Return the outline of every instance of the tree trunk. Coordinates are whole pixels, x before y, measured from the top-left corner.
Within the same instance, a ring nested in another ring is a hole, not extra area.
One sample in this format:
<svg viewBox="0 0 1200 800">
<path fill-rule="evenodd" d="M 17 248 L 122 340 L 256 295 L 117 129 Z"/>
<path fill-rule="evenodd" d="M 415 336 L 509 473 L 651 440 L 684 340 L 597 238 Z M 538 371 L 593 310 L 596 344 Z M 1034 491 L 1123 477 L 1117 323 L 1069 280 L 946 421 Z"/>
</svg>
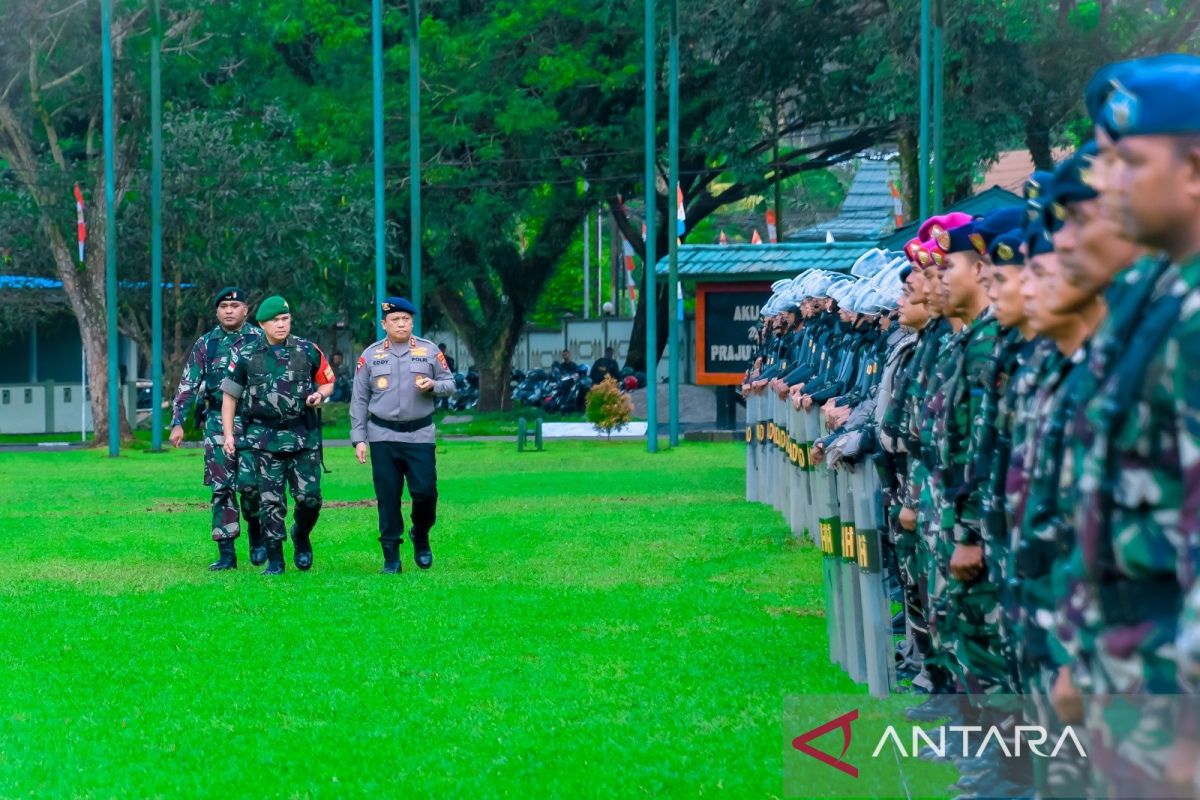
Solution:
<svg viewBox="0 0 1200 800">
<path fill-rule="evenodd" d="M 108 405 L 108 338 L 102 265 L 94 263 L 104 259 L 104 235 L 102 231 L 93 236 L 98 242 L 89 253 L 89 267 L 83 270 L 76 269 L 75 257 L 57 227 L 42 214 L 42 226 L 48 237 L 58 273 L 71 308 L 76 317 L 87 362 L 88 398 L 92 415 L 94 432 L 92 443 L 96 447 L 107 444 L 109 432 Z M 119 433 L 123 441 L 132 440 L 132 432 L 125 413 L 123 398 L 118 395 Z"/>
<path fill-rule="evenodd" d="M 646 371 L 649 384 L 654 382 L 653 370 L 647 365 L 646 354 L 646 294 L 643 290 L 639 295 L 637 310 L 633 322 L 626 365 L 638 371 Z M 668 295 L 669 290 L 666 284 L 656 284 L 656 299 L 657 307 L 656 330 L 657 334 L 656 349 L 654 356 L 654 368 L 662 357 L 668 341 L 672 310 Z"/>
<path fill-rule="evenodd" d="M 511 370 L 511 362 L 512 348 L 510 347 L 504 355 L 498 350 L 488 350 L 482 360 L 473 350 L 472 353 L 480 382 L 480 392 L 478 404 L 478 411 L 500 411 L 510 406 L 508 398 L 508 387 Z"/>
<path fill-rule="evenodd" d="M 900 131 L 897 139 L 901 180 L 901 191 L 904 207 L 904 218 L 906 222 L 915 220 L 919 212 L 919 159 L 917 139 L 916 133 L 911 126 L 905 125 Z"/>
<path fill-rule="evenodd" d="M 1054 169 L 1049 126 L 1046 121 L 1043 109 L 1035 104 L 1033 112 L 1025 121 L 1025 142 L 1036 169 L 1050 171 Z"/>
</svg>

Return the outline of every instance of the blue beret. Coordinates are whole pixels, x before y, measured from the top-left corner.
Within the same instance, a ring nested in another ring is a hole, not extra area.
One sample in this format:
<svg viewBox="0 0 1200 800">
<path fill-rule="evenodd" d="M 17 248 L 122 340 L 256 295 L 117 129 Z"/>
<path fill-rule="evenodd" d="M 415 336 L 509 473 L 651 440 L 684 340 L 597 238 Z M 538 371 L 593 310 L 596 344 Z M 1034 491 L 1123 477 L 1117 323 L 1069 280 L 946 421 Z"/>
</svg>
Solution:
<svg viewBox="0 0 1200 800">
<path fill-rule="evenodd" d="M 1020 206 L 1007 206 L 1001 208 L 997 208 L 990 211 L 974 223 L 974 230 L 982 239 L 986 250 L 990 252 L 991 245 L 996 238 L 1002 234 L 1021 227 L 1025 219 L 1025 209 Z"/>
<path fill-rule="evenodd" d="M 898 275 L 899 281 L 903 284 L 911 274 L 913 270 L 911 263 L 907 263 L 899 270 Z"/>
<path fill-rule="evenodd" d="M 416 308 L 407 298 L 399 297 L 390 297 L 383 301 L 381 308 L 384 317 L 391 313 L 400 312 L 406 312 L 415 316 L 418 312 Z"/>
<path fill-rule="evenodd" d="M 1053 252 L 1054 248 L 1053 243 L 1045 228 L 1042 216 L 1040 215 L 1029 223 L 1023 231 L 1024 241 L 1028 258 L 1035 256 Z"/>
<path fill-rule="evenodd" d="M 1098 152 L 1095 141 L 1086 144 L 1059 165 L 1054 174 L 1053 182 L 1048 201 L 1043 208 L 1043 225 L 1051 234 L 1058 231 L 1066 217 L 1066 206 L 1075 203 L 1094 199 L 1100 196 L 1091 184 L 1091 175 Z"/>
<path fill-rule="evenodd" d="M 1111 63 L 1100 67 L 1090 80 L 1085 90 L 1085 105 L 1089 116 L 1096 125 L 1103 124 L 1102 114 L 1109 98 L 1115 87 L 1123 82 L 1126 76 L 1140 69 L 1152 69 L 1191 61 L 1194 57 L 1186 54 L 1170 53 L 1160 55 Z"/>
<path fill-rule="evenodd" d="M 1175 135 L 1200 133 L 1200 104 L 1195 101 L 1200 95 L 1200 57 L 1176 54 L 1169 57 L 1137 61 L 1110 77 L 1111 90 L 1100 113 L 1099 123 L 1114 137 L 1153 135 Z"/>
<path fill-rule="evenodd" d="M 989 249 L 989 256 L 995 266 L 1022 266 L 1026 263 L 1021 248 L 1023 241 L 1023 232 L 1019 226 L 995 237 Z"/>
<path fill-rule="evenodd" d="M 1039 170 L 1034 172 L 1027 180 L 1024 189 L 1024 195 L 1026 202 L 1026 225 L 1030 224 L 1036 219 L 1040 219 L 1052 188 L 1053 173 Z"/>
</svg>

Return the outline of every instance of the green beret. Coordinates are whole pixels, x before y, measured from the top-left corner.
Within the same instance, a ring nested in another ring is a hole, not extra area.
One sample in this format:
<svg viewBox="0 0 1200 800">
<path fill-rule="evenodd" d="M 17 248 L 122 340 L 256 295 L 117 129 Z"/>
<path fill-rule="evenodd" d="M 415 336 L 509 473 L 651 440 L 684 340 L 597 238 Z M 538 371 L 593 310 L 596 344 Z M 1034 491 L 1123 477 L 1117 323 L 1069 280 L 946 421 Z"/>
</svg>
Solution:
<svg viewBox="0 0 1200 800">
<path fill-rule="evenodd" d="M 256 320 L 261 323 L 272 319 L 282 314 L 290 314 L 290 308 L 286 300 L 282 296 L 274 295 L 263 300 L 258 309 L 256 316 Z"/>
</svg>

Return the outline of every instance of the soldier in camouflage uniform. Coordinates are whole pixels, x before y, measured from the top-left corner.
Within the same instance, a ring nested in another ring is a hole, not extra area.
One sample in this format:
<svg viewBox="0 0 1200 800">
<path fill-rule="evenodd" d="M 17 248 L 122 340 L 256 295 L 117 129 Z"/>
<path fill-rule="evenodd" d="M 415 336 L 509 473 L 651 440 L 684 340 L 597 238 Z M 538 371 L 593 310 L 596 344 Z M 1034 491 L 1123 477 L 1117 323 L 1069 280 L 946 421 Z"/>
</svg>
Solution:
<svg viewBox="0 0 1200 800">
<path fill-rule="evenodd" d="M 977 522 L 978 491 L 965 492 L 971 456 L 971 431 L 983 397 L 997 330 L 980 277 L 984 267 L 972 219 L 965 215 L 947 215 L 929 220 L 921 229 L 943 254 L 945 266 L 942 275 L 944 311 L 965 323 L 954 348 L 943 362 L 944 381 L 927 405 L 932 417 L 938 450 L 936 479 L 940 486 L 930 539 L 939 574 L 947 577 L 940 597 L 948 625 L 943 636 L 959 663 L 967 688 L 973 692 L 996 691 L 1004 686 L 1004 664 L 995 644 L 996 610 L 994 579 L 985 574 Z"/>
<path fill-rule="evenodd" d="M 915 372 L 908 383 L 903 403 L 901 427 L 909 455 L 908 471 L 903 483 L 903 507 L 898 515 L 898 524 L 906 531 L 910 531 L 919 578 L 918 587 L 929 643 L 924 670 L 934 696 L 921 706 L 908 710 L 906 717 L 915 720 L 935 720 L 957 711 L 959 706 L 957 699 L 945 697 L 955 692 L 957 682 L 953 669 L 955 665 L 942 646 L 933 604 L 942 579 L 936 575 L 927 534 L 935 522 L 934 482 L 932 477 L 937 455 L 931 419 L 926 407 L 943 379 L 944 365 L 958 337 L 954 323 L 945 316 L 938 265 L 942 258 L 940 251 L 929 249 L 919 240 L 906 246 L 906 250 L 921 268 L 925 283 L 930 319 L 923 334 L 920 348 L 914 358 Z"/>
<path fill-rule="evenodd" d="M 1072 588 L 1068 609 L 1083 626 L 1078 641 L 1080 666 L 1096 699 L 1087 705 L 1088 725 L 1096 745 L 1097 790 L 1113 796 L 1164 795 L 1195 763 L 1200 724 L 1190 704 L 1146 696 L 1178 692 L 1177 640 L 1184 595 L 1193 586 L 1200 530 L 1200 291 L 1200 106 L 1178 100 L 1200 94 L 1200 59 L 1177 56 L 1169 67 L 1151 60 L 1120 66 L 1106 77 L 1111 87 L 1097 123 L 1116 144 L 1115 159 L 1100 181 L 1101 200 L 1120 224 L 1124 238 L 1163 252 L 1155 268 L 1146 273 L 1151 288 L 1130 333 L 1127 347 L 1110 351 L 1117 356 L 1096 396 L 1088 399 L 1082 413 L 1092 444 L 1078 470 L 1079 509 L 1075 522 L 1081 561 L 1078 583 Z"/>
<path fill-rule="evenodd" d="M 903 289 L 899 305 L 899 321 L 903 329 L 913 332 L 911 336 L 900 340 L 889 357 L 880 390 L 880 401 L 877 407 L 878 438 L 882 452 L 877 464 L 883 489 L 884 516 L 897 558 L 908 638 L 911 642 L 908 661 L 921 670 L 930 650 L 929 636 L 920 599 L 915 541 L 912 533 L 901 527 L 899 517 L 904 505 L 909 456 L 902 429 L 904 401 L 909 383 L 913 377 L 922 347 L 926 340 L 922 338 L 930 320 L 923 274 L 910 263 L 900 273 Z M 927 674 L 921 672 L 914 679 L 914 688 L 927 692 L 931 687 Z"/>
<path fill-rule="evenodd" d="M 317 521 L 322 503 L 320 488 L 321 461 L 319 436 L 315 410 L 333 392 L 334 374 L 321 351 L 311 342 L 290 335 L 291 321 L 290 307 L 282 297 L 272 296 L 263 301 L 255 315 L 266 335 L 235 352 L 221 386 L 224 396 L 221 415 L 225 434 L 224 451 L 232 457 L 240 448 L 252 451 L 258 474 L 263 532 L 267 541 L 268 566 L 263 575 L 283 574 L 286 509 L 286 489 L 290 489 L 296 504 L 293 532 L 295 565 L 302 571 L 312 568 L 311 532 Z M 239 408 L 245 420 L 245 436 L 235 437 L 234 424 Z"/>
<path fill-rule="evenodd" d="M 263 336 L 261 330 L 246 323 L 248 310 L 245 293 L 238 287 L 226 287 L 216 294 L 214 301 L 218 325 L 198 339 L 191 349 L 174 398 L 170 441 L 176 448 L 182 443 L 184 436 L 183 424 L 193 405 L 204 432 L 204 483 L 212 489 L 211 507 L 212 513 L 211 534 L 218 547 L 218 560 L 208 567 L 215 571 L 235 569 L 237 564 L 234 542 L 240 533 L 238 495 L 248 534 L 251 562 L 260 565 L 266 557 L 259 519 L 259 498 L 252 459 L 247 455 L 229 457 L 222 450 L 224 439 L 219 411 L 222 397 L 221 386 L 233 350 Z M 240 435 L 242 428 L 241 417 L 234 419 L 235 430 Z"/>
</svg>

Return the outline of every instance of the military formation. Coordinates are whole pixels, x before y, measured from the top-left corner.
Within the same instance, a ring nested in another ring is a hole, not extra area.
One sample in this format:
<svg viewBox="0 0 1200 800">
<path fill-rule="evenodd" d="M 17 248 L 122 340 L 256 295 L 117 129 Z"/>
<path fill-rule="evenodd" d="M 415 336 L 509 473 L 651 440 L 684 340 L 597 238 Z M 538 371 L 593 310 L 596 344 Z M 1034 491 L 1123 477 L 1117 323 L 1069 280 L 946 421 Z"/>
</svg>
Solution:
<svg viewBox="0 0 1200 800">
<path fill-rule="evenodd" d="M 334 391 L 336 374 L 317 345 L 292 333 L 292 310 L 285 298 L 275 295 L 261 301 L 254 316 L 258 326 L 249 325 L 246 293 L 238 287 L 226 287 L 213 298 L 218 325 L 199 339 L 191 349 L 173 404 L 171 442 L 178 448 L 185 436 L 183 425 L 191 409 L 204 436 L 204 483 L 211 487 L 212 539 L 217 543 L 218 558 L 208 569 L 220 572 L 237 568 L 236 542 L 244 519 L 248 533 L 250 561 L 268 576 L 285 573 L 284 543 L 291 535 L 295 568 L 307 572 L 314 564 L 312 536 L 322 509 L 323 445 L 319 409 Z M 435 519 L 437 492 L 434 459 L 433 398 L 453 394 L 456 385 L 443 355 L 432 342 L 411 335 L 415 307 L 405 298 L 390 298 L 381 307 L 387 337 L 369 346 L 359 359 L 352 395 L 352 439 L 359 462 L 365 465 L 370 447 L 385 573 L 401 572 L 399 550 L 404 524 L 399 508 L 406 478 L 414 504 L 412 539 L 418 568 L 432 567 L 429 533 Z M 292 526 L 286 526 L 288 492 L 294 503 Z"/>
<path fill-rule="evenodd" d="M 1092 78 L 1084 99 L 1094 126 L 1091 138 L 1053 170 L 1028 177 L 1024 205 L 975 216 L 952 212 L 924 220 L 902 254 L 871 251 L 848 274 L 813 271 L 774 285 L 757 330 L 758 352 L 741 388 L 747 402 L 747 498 L 773 504 L 822 550 L 831 658 L 876 695 L 910 691 L 909 721 L 1014 730 L 1034 724 L 1053 735 L 1068 728 L 1085 742 L 1086 756 L 1014 757 L 1002 749 L 921 757 L 953 759 L 962 777 L 949 790 L 963 797 L 1200 797 L 1200 581 L 1200 337 L 1200 57 L 1165 55 L 1108 65 Z"/>
</svg>

